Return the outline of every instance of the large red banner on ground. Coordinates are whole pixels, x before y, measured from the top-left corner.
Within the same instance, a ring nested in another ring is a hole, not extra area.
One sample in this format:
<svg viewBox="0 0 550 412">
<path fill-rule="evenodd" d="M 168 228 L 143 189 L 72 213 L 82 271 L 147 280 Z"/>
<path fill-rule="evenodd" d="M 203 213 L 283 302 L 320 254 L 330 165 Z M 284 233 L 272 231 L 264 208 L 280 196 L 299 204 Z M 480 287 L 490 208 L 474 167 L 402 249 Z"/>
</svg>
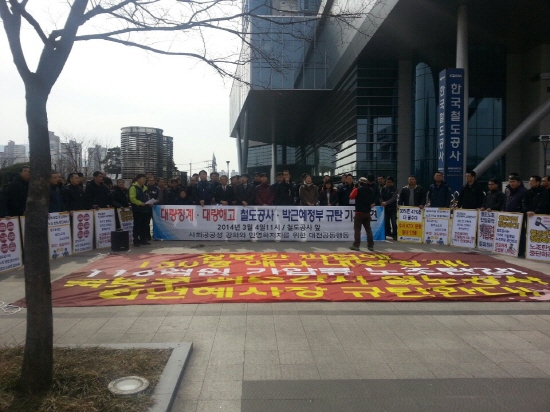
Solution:
<svg viewBox="0 0 550 412">
<path fill-rule="evenodd" d="M 429 254 L 424 253 L 231 253 L 167 255 L 153 254 L 137 256 L 109 256 L 88 265 L 81 270 L 52 283 L 53 306 L 79 306 L 235 302 L 318 301 L 401 301 L 434 300 L 527 301 L 550 300 L 549 277 L 539 272 L 522 268 L 488 256 L 474 253 Z M 15 304 L 24 304 L 23 300 Z"/>
</svg>

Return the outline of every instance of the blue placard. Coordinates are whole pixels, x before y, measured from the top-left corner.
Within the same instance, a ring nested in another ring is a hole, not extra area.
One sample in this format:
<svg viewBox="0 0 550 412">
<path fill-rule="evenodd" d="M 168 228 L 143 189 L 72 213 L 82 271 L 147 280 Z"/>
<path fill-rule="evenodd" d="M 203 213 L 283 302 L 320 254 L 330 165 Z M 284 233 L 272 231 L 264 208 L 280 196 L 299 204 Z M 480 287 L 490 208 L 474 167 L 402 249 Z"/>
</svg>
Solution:
<svg viewBox="0 0 550 412">
<path fill-rule="evenodd" d="M 466 102 L 464 100 L 464 69 L 447 69 L 440 72 L 439 77 L 438 108 L 438 139 L 437 143 L 438 155 L 438 170 L 443 172 L 445 179 L 451 188 L 453 192 L 461 188 L 464 180 L 463 156 L 465 155 L 464 150 L 464 126 Z"/>
</svg>

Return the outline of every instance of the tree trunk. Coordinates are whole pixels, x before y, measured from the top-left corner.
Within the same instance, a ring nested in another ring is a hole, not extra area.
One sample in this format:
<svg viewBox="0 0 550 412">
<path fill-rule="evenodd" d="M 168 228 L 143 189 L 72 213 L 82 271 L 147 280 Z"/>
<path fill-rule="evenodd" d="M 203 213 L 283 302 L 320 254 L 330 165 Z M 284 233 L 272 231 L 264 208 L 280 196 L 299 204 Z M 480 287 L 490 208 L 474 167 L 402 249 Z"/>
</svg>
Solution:
<svg viewBox="0 0 550 412">
<path fill-rule="evenodd" d="M 26 341 L 21 378 L 22 389 L 29 392 L 38 392 L 51 387 L 53 371 L 53 323 L 49 258 L 48 226 L 49 186 L 51 163 L 46 105 L 49 92 L 45 90 L 38 78 L 34 75 L 31 80 L 25 81 L 26 93 L 26 115 L 28 126 L 30 155 L 31 175 L 25 217 L 24 254 L 25 293 L 27 308 L 27 318 Z"/>
</svg>

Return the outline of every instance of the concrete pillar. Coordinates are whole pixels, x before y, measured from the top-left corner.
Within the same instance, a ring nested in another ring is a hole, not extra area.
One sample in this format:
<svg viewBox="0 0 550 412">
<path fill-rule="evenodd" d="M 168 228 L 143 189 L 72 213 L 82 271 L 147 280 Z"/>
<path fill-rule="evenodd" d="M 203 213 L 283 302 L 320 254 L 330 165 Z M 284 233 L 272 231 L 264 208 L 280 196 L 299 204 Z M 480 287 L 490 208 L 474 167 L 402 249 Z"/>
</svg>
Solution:
<svg viewBox="0 0 550 412">
<path fill-rule="evenodd" d="M 407 179 L 411 172 L 411 165 L 412 153 L 411 155 L 413 134 L 412 131 L 412 114 L 411 110 L 412 92 L 413 85 L 412 81 L 413 75 L 412 61 L 399 61 L 398 82 L 398 112 L 397 133 L 398 131 L 397 146 L 397 187 L 401 187 L 407 184 Z"/>
<path fill-rule="evenodd" d="M 242 152 L 242 160 L 243 166 L 240 173 L 248 173 L 248 156 L 249 140 L 248 131 L 249 133 L 248 122 L 248 109 L 245 109 L 244 112 L 242 130 L 243 137 Z"/>
<path fill-rule="evenodd" d="M 276 124 L 275 117 L 273 117 L 271 127 L 271 163 L 270 180 L 270 184 L 273 184 L 276 180 L 277 155 L 276 132 Z"/>
<path fill-rule="evenodd" d="M 238 162 L 237 166 L 237 170 L 239 174 L 241 174 L 243 169 L 242 158 L 242 146 L 241 133 L 240 129 L 236 129 L 236 138 L 237 158 L 237 162 Z"/>
</svg>

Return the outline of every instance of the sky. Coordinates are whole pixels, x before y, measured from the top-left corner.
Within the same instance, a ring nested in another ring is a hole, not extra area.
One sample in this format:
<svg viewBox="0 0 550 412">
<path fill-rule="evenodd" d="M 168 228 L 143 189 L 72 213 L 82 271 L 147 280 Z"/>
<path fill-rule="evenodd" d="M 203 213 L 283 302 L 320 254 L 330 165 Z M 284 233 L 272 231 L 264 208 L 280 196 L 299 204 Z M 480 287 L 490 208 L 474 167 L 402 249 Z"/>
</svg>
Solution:
<svg viewBox="0 0 550 412">
<path fill-rule="evenodd" d="M 74 138 L 78 141 L 97 143 L 107 147 L 120 146 L 120 128 L 130 126 L 153 127 L 163 129 L 164 134 L 174 138 L 174 161 L 180 171 L 190 171 L 194 173 L 205 167 L 215 153 L 218 169 L 227 170 L 226 161 L 230 161 L 230 170 L 237 169 L 236 139 L 229 137 L 229 96 L 232 80 L 222 78 L 206 65 L 188 57 L 156 55 L 139 49 L 97 40 L 85 42 L 76 42 L 66 65 L 51 93 L 48 102 L 49 129 L 62 138 Z M 12 139 L 17 144 L 28 144 L 23 83 L 13 64 L 4 30 L 0 25 L 0 147 Z M 31 29 L 27 28 L 22 33 L 24 48 L 30 67 L 33 72 L 42 47 Z M 223 44 L 225 39 L 217 39 L 217 45 Z M 55 3 L 49 0 L 39 0 Z"/>
</svg>

